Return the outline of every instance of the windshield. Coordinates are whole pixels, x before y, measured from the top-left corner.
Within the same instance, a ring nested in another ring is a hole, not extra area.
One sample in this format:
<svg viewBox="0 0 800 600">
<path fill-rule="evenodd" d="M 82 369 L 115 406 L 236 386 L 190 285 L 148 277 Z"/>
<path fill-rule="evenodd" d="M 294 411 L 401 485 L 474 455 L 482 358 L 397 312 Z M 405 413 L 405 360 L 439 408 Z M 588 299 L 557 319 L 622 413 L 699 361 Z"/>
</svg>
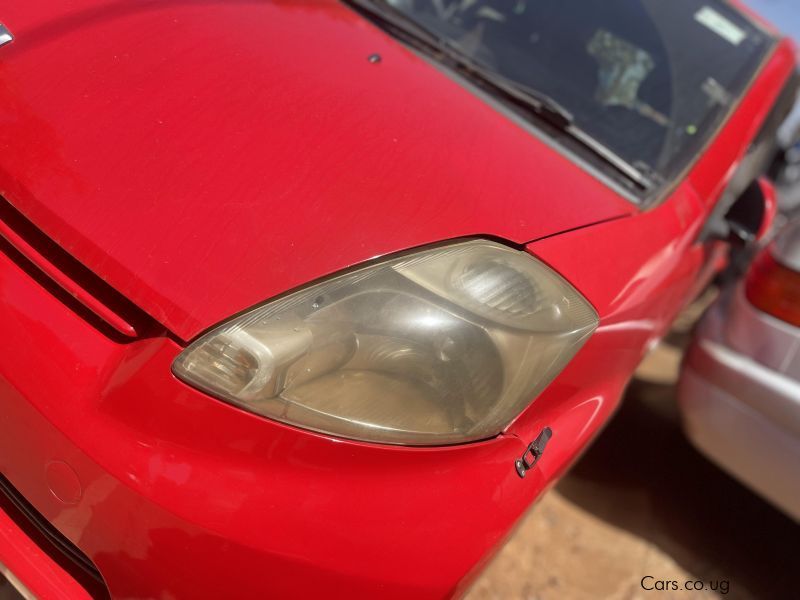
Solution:
<svg viewBox="0 0 800 600">
<path fill-rule="evenodd" d="M 773 40 L 723 0 L 386 0 L 386 4 L 457 49 L 460 53 L 506 79 L 545 94 L 571 113 L 575 126 L 624 159 L 668 178 L 683 168 L 710 137 L 749 83 Z"/>
</svg>

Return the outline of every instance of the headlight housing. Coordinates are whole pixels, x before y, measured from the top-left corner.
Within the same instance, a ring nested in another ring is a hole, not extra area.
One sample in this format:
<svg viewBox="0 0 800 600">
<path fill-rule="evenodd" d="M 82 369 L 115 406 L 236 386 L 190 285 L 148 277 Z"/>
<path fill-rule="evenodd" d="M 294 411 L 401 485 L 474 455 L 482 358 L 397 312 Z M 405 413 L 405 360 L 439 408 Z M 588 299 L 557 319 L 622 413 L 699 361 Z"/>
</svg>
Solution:
<svg viewBox="0 0 800 600">
<path fill-rule="evenodd" d="M 173 371 L 183 381 L 246 410 L 292 425 L 336 436 L 374 442 L 414 445 L 435 445 L 467 442 L 494 436 L 516 417 L 565 366 L 598 324 L 598 317 L 589 303 L 561 277 L 529 254 L 487 241 L 475 240 L 419 251 L 333 277 L 260 306 L 220 326 L 191 344 L 174 362 Z"/>
</svg>

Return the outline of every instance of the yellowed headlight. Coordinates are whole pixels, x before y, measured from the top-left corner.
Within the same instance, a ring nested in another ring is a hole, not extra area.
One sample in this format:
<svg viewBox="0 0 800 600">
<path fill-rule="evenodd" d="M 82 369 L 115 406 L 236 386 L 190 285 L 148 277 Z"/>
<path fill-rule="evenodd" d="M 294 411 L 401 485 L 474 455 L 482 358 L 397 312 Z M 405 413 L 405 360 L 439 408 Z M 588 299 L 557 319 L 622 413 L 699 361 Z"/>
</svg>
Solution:
<svg viewBox="0 0 800 600">
<path fill-rule="evenodd" d="M 174 374 L 191 385 L 252 412 L 290 424 L 336 436 L 382 443 L 425 445 L 462 443 L 494 436 L 522 411 L 565 366 L 597 325 L 597 314 L 584 298 L 560 276 L 528 254 L 493 242 L 476 240 L 425 250 L 340 275 L 263 305 L 219 327 L 190 345 L 174 362 Z"/>
</svg>

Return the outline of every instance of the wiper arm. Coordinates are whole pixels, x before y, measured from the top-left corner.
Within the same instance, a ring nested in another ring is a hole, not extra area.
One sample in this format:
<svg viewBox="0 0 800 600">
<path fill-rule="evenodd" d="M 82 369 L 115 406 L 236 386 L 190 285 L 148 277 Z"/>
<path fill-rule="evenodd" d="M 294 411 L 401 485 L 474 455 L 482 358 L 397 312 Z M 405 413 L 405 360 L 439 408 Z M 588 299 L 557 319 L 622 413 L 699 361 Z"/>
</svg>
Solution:
<svg viewBox="0 0 800 600">
<path fill-rule="evenodd" d="M 453 67 L 469 74 L 480 82 L 491 87 L 519 106 L 544 120 L 559 131 L 566 134 L 645 190 L 651 189 L 656 184 L 649 176 L 575 125 L 572 113 L 546 94 L 504 76 L 466 54 L 450 41 L 421 25 L 412 18 L 395 9 L 384 0 L 344 0 L 401 35 L 408 41 L 418 46 L 423 45 L 449 59 Z"/>
<path fill-rule="evenodd" d="M 506 77 L 477 61 L 465 55 L 445 40 L 444 45 L 452 51 L 451 57 L 458 61 L 462 70 L 468 70 L 479 78 L 517 103 L 533 112 L 538 116 L 546 120 L 560 130 L 565 130 L 574 125 L 574 118 L 571 112 L 555 100 L 542 92 Z"/>
<path fill-rule="evenodd" d="M 558 130 L 567 134 L 583 146 L 608 163 L 639 186 L 646 190 L 651 189 L 655 184 L 654 180 L 636 165 L 632 164 L 574 124 L 574 118 L 571 112 L 551 97 L 535 89 L 509 79 L 486 67 L 468 57 L 458 58 L 462 63 L 462 68 L 467 68 L 487 83 L 523 107 L 546 121 Z M 648 167 L 647 172 L 652 173 Z"/>
<path fill-rule="evenodd" d="M 632 164 L 596 139 L 579 128 L 571 126 L 567 131 L 574 139 L 603 159 L 646 191 L 651 189 L 661 181 L 661 177 L 646 164 L 639 162 Z"/>
</svg>

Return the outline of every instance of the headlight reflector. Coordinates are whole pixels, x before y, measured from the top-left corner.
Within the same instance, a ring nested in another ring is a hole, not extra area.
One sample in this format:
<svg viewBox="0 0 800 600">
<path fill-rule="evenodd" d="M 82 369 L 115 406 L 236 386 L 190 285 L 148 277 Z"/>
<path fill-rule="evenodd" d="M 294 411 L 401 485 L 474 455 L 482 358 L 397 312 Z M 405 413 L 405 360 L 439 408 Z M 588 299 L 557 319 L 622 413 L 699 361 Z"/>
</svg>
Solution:
<svg viewBox="0 0 800 600">
<path fill-rule="evenodd" d="M 492 242 L 477 240 L 417 252 L 336 276 L 253 309 L 199 338 L 176 359 L 172 370 L 185 382 L 252 412 L 290 424 L 337 436 L 382 443 L 433 445 L 472 441 L 496 435 L 561 371 L 597 325 L 597 315 L 585 299 L 557 274 L 528 254 Z"/>
</svg>

